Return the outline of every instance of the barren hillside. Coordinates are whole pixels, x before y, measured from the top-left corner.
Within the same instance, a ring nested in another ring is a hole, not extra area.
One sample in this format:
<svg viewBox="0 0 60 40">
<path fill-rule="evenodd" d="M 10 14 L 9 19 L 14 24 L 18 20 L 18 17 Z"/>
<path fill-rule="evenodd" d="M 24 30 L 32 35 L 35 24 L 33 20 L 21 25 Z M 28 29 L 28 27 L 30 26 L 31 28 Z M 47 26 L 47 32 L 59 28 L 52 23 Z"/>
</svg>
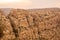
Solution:
<svg viewBox="0 0 60 40">
<path fill-rule="evenodd" d="M 1 13 L 3 12 L 0 12 L 0 40 L 60 40 L 60 9 L 58 8 L 47 8 L 45 9 L 30 9 L 26 10 L 22 9 L 11 9 L 10 12 L 6 18 L 6 16 Z M 2 9 L 2 11 L 3 11 L 3 10 Z"/>
</svg>

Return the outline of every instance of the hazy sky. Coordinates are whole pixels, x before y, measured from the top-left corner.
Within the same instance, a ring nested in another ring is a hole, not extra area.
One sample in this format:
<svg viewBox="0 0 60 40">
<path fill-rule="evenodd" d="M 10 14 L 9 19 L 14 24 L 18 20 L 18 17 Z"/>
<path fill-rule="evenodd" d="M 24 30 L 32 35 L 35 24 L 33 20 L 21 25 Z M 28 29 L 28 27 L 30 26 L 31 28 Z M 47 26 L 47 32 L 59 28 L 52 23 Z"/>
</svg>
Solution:
<svg viewBox="0 0 60 40">
<path fill-rule="evenodd" d="M 60 9 L 60 0 L 0 0 L 0 8 L 22 8 L 20 9 L 25 8 L 23 9 L 29 8 L 27 9 L 32 8 L 46 8 L 55 7 L 59 7 Z"/>
</svg>

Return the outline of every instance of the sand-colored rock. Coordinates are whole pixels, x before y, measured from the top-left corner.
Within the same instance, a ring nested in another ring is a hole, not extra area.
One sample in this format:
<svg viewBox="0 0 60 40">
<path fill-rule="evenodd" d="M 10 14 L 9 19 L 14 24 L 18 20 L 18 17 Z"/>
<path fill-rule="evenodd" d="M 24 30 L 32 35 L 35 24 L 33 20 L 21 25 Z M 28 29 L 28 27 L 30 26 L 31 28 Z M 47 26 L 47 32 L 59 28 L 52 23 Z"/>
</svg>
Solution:
<svg viewBox="0 0 60 40">
<path fill-rule="evenodd" d="M 31 10 L 31 11 L 30 10 L 18 10 L 18 9 L 13 10 L 12 12 L 10 13 L 9 18 L 10 19 L 13 25 L 15 31 L 17 31 L 16 34 L 20 40 L 55 40 L 56 39 L 58 40 L 60 37 L 59 38 L 56 37 L 55 39 L 55 35 L 59 36 L 60 35 L 59 33 L 60 31 L 59 32 L 58 31 L 52 30 L 58 27 L 60 28 L 60 26 L 58 26 L 60 21 L 59 16 L 60 17 L 59 9 L 58 10 L 57 9 L 41 9 L 41 10 Z M 28 34 L 30 37 L 28 37 Z M 57 31 L 58 33 L 56 34 Z M 29 31 L 29 30 L 31 30 Z M 24 34 L 24 33 L 26 33 Z M 21 35 L 19 36 L 19 35 Z M 57 30 L 57 29 L 56 30 Z M 31 34 L 31 35 L 30 35 Z M 58 35 L 59 34 L 59 35 Z M 27 37 L 27 38 L 26 37 Z M 31 37 L 31 38 L 30 38 Z M 30 39 L 29 38 L 30 38 Z"/>
<path fill-rule="evenodd" d="M 9 18 L 11 22 L 11 24 L 12 24 L 15 31 L 14 30 L 16 37 L 17 38 L 21 40 L 37 40 L 38 39 L 38 35 L 37 33 L 38 31 L 36 29 L 38 28 L 33 28 L 33 23 L 31 27 L 29 21 L 30 23 L 30 19 L 32 23 L 33 21 L 34 20 L 29 18 L 28 19 L 29 15 L 28 11 L 21 9 L 23 10 L 17 10 L 19 9 L 15 10 L 17 9 L 13 10 L 12 11 L 9 16 Z M 33 31 L 33 29 L 36 30 L 37 31 Z M 35 32 L 35 33 L 34 34 L 34 32 Z"/>
<path fill-rule="evenodd" d="M 35 17 L 35 22 L 38 28 L 39 36 L 41 36 L 39 37 L 40 38 L 40 40 L 60 40 L 60 31 L 56 31 L 60 29 L 60 18 L 59 18 L 60 17 L 60 12 L 59 9 L 41 9 L 41 10 L 30 11 L 30 14 L 35 15 L 35 16 L 32 17 Z M 37 17 L 36 15 L 38 15 Z M 56 28 L 59 28 L 59 29 Z M 36 14 L 36 15 L 35 15 Z"/>
<path fill-rule="evenodd" d="M 8 18 L 3 15 L 1 11 L 0 14 L 0 40 L 14 40 L 15 36 L 13 32 L 13 29 Z"/>
<path fill-rule="evenodd" d="M 58 8 L 48 8 L 46 9 L 30 9 L 32 10 L 28 9 L 27 10 L 21 9 L 11 9 L 11 12 L 10 13 L 6 18 L 3 14 L 0 14 L 1 15 L 0 18 L 0 19 L 4 19 L 2 20 L 0 20 L 0 24 L 2 25 L 4 26 L 0 26 L 1 27 L 0 30 L 1 30 L 0 33 L 1 35 L 0 36 L 1 40 L 4 39 L 2 40 L 9 40 L 10 37 L 10 40 L 60 40 L 60 9 Z M 6 27 L 7 31 L 6 32 L 2 30 L 3 28 L 5 30 Z M 14 36 L 15 34 L 15 38 Z M 4 24 L 2 24 L 2 23 L 3 23 Z M 3 35 L 4 35 L 4 36 L 3 37 Z M 11 37 L 11 35 L 12 35 L 12 36 Z M 8 36 L 9 36 L 9 37 L 8 38 Z M 6 36 L 6 39 L 5 38 Z"/>
</svg>

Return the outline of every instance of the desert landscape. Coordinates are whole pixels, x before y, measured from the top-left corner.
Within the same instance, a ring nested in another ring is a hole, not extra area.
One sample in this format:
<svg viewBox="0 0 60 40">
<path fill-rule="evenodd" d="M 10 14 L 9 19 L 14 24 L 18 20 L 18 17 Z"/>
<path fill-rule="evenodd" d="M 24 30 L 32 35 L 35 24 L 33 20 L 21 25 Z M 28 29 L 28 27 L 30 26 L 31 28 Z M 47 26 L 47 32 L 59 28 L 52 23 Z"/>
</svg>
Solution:
<svg viewBox="0 0 60 40">
<path fill-rule="evenodd" d="M 0 40 L 60 40 L 60 8 L 43 8 L 43 9 L 9 9 L 9 11 L 4 12 L 4 10 L 0 9 Z M 6 13 L 6 12 L 9 12 L 9 13 Z M 4 14 L 5 13 L 5 14 Z"/>
</svg>

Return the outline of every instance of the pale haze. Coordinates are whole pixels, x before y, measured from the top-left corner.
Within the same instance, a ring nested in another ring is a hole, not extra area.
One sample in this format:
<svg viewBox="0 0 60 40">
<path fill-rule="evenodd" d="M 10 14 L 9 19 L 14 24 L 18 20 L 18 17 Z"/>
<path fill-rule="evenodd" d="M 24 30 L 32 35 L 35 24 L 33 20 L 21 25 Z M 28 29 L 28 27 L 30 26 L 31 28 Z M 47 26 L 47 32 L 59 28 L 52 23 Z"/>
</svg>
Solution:
<svg viewBox="0 0 60 40">
<path fill-rule="evenodd" d="M 60 0 L 0 0 L 0 8 L 15 8 L 26 9 L 30 9 L 33 8 L 31 9 L 36 8 L 48 8 L 55 7 L 60 8 Z"/>
</svg>

